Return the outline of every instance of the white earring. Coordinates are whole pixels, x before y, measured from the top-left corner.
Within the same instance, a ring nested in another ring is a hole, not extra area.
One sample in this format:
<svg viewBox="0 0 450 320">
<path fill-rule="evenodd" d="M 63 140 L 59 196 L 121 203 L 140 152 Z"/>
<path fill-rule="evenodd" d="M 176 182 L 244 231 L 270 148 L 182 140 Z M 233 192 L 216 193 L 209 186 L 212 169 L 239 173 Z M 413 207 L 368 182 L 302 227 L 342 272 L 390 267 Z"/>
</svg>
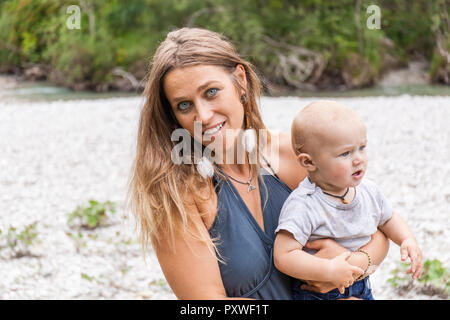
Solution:
<svg viewBox="0 0 450 320">
<path fill-rule="evenodd" d="M 255 151 L 256 143 L 256 133 L 255 129 L 251 128 L 244 130 L 244 146 L 245 150 L 249 153 L 253 153 L 254 149 Z"/>
<path fill-rule="evenodd" d="M 214 168 L 211 162 L 208 158 L 204 157 L 202 157 L 198 163 L 197 166 L 197 170 L 204 179 L 205 179 L 208 177 L 212 177 L 214 174 Z"/>
<path fill-rule="evenodd" d="M 250 124 L 248 115 L 245 115 L 246 129 L 244 132 L 244 147 L 247 152 L 251 154 L 255 150 L 257 137 L 256 136 L 256 131 L 254 130 Z"/>
</svg>

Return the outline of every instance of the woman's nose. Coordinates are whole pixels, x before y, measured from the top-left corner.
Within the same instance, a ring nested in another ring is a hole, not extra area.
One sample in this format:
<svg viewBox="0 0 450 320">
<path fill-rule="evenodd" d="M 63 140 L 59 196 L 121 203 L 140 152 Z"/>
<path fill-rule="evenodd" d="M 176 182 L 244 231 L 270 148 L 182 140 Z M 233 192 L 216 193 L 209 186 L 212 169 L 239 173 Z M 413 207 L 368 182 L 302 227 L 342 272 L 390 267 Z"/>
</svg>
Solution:
<svg viewBox="0 0 450 320">
<path fill-rule="evenodd" d="M 196 113 L 194 121 L 200 121 L 204 124 L 208 123 L 208 122 L 212 117 L 213 116 L 213 112 L 210 106 L 206 103 L 199 101 L 195 104 Z"/>
</svg>

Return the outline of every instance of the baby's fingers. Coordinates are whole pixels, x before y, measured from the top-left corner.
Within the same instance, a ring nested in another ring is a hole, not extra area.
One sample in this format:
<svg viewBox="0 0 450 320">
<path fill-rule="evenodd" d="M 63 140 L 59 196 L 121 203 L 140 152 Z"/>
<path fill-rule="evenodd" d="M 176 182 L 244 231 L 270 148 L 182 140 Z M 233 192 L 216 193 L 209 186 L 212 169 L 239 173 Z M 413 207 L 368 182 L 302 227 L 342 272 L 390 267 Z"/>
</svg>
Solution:
<svg viewBox="0 0 450 320">
<path fill-rule="evenodd" d="M 414 279 L 418 279 L 420 276 L 422 272 L 423 268 L 422 258 L 419 252 L 412 260 L 412 264 L 411 271 L 413 274 L 412 278 Z"/>
<path fill-rule="evenodd" d="M 408 274 L 411 274 L 412 272 L 412 279 L 418 279 L 420 276 L 422 272 L 423 268 L 422 258 L 420 253 L 414 252 L 410 254 L 411 265 L 409 269 L 405 272 Z"/>
<path fill-rule="evenodd" d="M 401 257 L 401 261 L 405 261 L 407 258 L 409 254 L 408 250 L 406 246 L 402 246 L 400 249 Z"/>
<path fill-rule="evenodd" d="M 421 265 L 416 271 L 413 276 L 413 279 L 419 279 L 421 275 L 423 270 L 423 266 Z"/>
<path fill-rule="evenodd" d="M 354 275 L 357 274 L 355 275 L 360 276 L 364 274 L 364 270 L 356 266 L 352 266 L 352 268 L 351 269 Z"/>
</svg>

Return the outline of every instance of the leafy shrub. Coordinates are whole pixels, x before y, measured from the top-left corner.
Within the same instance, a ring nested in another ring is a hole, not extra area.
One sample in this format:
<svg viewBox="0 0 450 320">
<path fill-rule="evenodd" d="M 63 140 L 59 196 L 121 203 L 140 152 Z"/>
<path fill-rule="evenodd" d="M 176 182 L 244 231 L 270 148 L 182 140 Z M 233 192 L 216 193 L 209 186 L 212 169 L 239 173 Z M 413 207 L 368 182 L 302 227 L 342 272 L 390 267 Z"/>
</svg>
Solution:
<svg viewBox="0 0 450 320">
<path fill-rule="evenodd" d="M 433 56 L 436 41 L 435 34 L 437 24 L 448 40 L 448 0 L 427 1 L 387 0 L 359 0 L 327 1 L 319 0 L 297 1 L 276 0 L 266 1 L 242 0 L 189 1 L 183 0 L 139 0 L 131 1 L 109 0 L 92 0 L 78 1 L 81 11 L 81 29 L 69 30 L 66 26 L 66 8 L 74 3 L 70 0 L 1 0 L 0 5 L 0 69 L 21 68 L 30 63 L 50 65 L 50 81 L 76 89 L 106 90 L 115 86 L 112 70 L 117 67 L 135 75 L 138 81 L 143 80 L 142 62 L 147 61 L 167 32 L 185 26 L 206 28 L 222 33 L 233 41 L 241 54 L 257 66 L 266 78 L 282 84 L 276 73 L 279 55 L 289 55 L 288 51 L 279 50 L 274 52 L 274 47 L 264 39 L 276 39 L 279 43 L 304 48 L 322 54 L 326 61 L 326 68 L 322 75 L 338 79 L 346 73 L 352 85 L 369 84 L 379 75 L 383 65 L 382 39 L 391 39 L 394 46 L 390 53 L 401 58 L 403 62 L 423 56 L 435 66 L 441 64 Z M 372 4 L 379 5 L 381 12 L 381 29 L 369 30 L 365 24 L 368 17 L 366 10 Z M 352 57 L 356 65 L 361 61 L 365 71 L 360 73 L 348 60 Z"/>
<path fill-rule="evenodd" d="M 76 210 L 69 214 L 67 223 L 70 227 L 75 228 L 81 228 L 92 229 L 105 226 L 109 224 L 111 216 L 116 213 L 116 204 L 112 202 L 108 201 L 102 203 L 94 200 L 89 200 L 89 206 L 84 207 L 82 206 L 77 206 Z"/>
<path fill-rule="evenodd" d="M 21 230 L 11 226 L 4 235 L 1 229 L 0 232 L 0 249 L 9 249 L 12 258 L 19 258 L 23 257 L 28 256 L 36 257 L 37 255 L 33 254 L 31 250 L 32 245 L 36 243 L 36 241 L 38 234 L 35 229 L 37 222 L 27 225 Z"/>
<path fill-rule="evenodd" d="M 424 263 L 424 267 L 422 275 L 418 280 L 421 285 L 417 290 L 422 293 L 432 295 L 437 294 L 444 298 L 448 298 L 450 291 L 450 271 L 443 266 L 442 262 L 437 259 L 429 260 L 428 258 Z M 410 274 L 405 273 L 408 268 L 409 268 L 410 264 L 400 264 L 399 267 L 391 271 L 392 277 L 386 280 L 392 285 L 400 291 L 405 288 L 411 289 L 414 285 Z"/>
</svg>

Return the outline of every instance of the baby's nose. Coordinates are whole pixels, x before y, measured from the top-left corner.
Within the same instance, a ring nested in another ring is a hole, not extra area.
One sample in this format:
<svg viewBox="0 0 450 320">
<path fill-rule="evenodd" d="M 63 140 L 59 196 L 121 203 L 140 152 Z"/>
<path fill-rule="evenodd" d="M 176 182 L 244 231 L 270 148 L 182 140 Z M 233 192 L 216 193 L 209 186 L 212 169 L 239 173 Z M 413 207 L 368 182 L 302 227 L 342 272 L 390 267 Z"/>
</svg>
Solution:
<svg viewBox="0 0 450 320">
<path fill-rule="evenodd" d="M 361 155 L 357 154 L 356 154 L 353 159 L 353 164 L 356 165 L 360 164 L 361 163 L 363 159 Z"/>
</svg>

